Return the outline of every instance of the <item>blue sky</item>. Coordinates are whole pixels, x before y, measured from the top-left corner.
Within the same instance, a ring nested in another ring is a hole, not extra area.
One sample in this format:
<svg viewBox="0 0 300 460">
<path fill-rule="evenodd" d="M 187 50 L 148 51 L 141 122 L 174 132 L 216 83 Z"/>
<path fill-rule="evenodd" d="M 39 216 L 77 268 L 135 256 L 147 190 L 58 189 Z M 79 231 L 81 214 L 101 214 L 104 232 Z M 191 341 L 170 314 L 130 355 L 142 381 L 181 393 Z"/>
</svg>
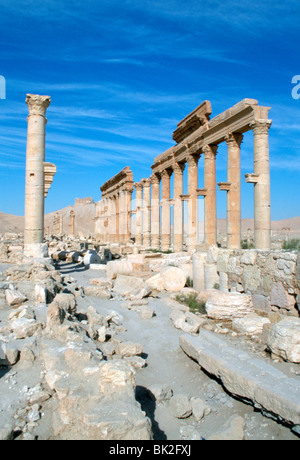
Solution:
<svg viewBox="0 0 300 460">
<path fill-rule="evenodd" d="M 272 219 L 277 220 L 300 215 L 299 196 L 300 161 L 300 99 L 292 98 L 292 78 L 300 73 L 300 0 L 252 0 L 219 2 L 214 0 L 84 0 L 0 0 L 0 74 L 6 79 L 6 99 L 0 99 L 0 211 L 20 215 L 24 214 L 25 164 L 27 116 L 26 93 L 50 95 L 52 101 L 47 113 L 46 161 L 56 163 L 57 173 L 46 200 L 46 212 L 51 212 L 72 204 L 76 197 L 92 196 L 96 202 L 101 198 L 99 186 L 126 166 L 131 166 L 136 181 L 150 175 L 154 157 L 173 145 L 172 134 L 180 120 L 207 98 L 212 103 L 213 117 L 246 97 L 257 99 L 259 104 L 272 107 L 270 117 L 273 121 L 270 134 L 271 190 Z M 245 136 L 242 146 L 242 217 L 253 217 L 253 186 L 244 182 L 244 174 L 253 171 L 253 137 L 250 131 Z M 226 181 L 226 146 L 221 145 L 217 158 L 217 182 Z M 217 191 L 218 217 L 226 217 L 226 193 Z M 203 187 L 203 157 L 199 162 L 199 187 Z"/>
</svg>

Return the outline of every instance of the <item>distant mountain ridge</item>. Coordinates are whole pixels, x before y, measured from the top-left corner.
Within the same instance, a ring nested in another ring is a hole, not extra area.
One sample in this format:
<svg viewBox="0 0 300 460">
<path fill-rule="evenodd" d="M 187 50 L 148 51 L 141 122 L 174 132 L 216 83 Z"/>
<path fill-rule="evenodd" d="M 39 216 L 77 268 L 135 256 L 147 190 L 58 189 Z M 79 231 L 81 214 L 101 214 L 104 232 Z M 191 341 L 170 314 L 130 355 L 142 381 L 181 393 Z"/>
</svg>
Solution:
<svg viewBox="0 0 300 460">
<path fill-rule="evenodd" d="M 95 203 L 86 199 L 76 199 L 75 203 L 72 207 L 71 205 L 55 212 L 52 212 L 45 215 L 45 227 L 46 233 L 54 233 L 54 225 L 57 215 L 62 215 L 62 232 L 69 235 L 70 216 L 70 212 L 72 209 L 75 213 L 75 234 L 79 232 L 85 235 L 92 235 L 94 232 Z M 300 237 L 300 216 L 292 218 L 272 221 L 272 231 L 277 234 L 280 232 L 288 234 L 291 238 L 296 237 Z M 24 231 L 24 216 L 17 216 L 0 212 L 0 233 L 12 232 L 19 233 Z M 254 230 L 254 219 L 246 218 L 242 220 L 242 233 L 246 233 L 248 229 Z M 225 235 L 226 233 L 226 219 L 218 219 L 218 232 Z M 201 228 L 201 223 L 199 223 L 199 227 Z"/>
</svg>

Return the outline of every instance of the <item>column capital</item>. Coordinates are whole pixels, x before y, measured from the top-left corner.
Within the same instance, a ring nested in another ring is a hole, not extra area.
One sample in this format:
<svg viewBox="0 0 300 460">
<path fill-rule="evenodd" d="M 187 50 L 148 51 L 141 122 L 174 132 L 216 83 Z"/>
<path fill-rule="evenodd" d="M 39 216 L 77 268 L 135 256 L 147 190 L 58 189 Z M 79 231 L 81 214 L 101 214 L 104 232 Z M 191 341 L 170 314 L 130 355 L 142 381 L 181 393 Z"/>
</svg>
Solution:
<svg viewBox="0 0 300 460">
<path fill-rule="evenodd" d="M 162 178 L 166 177 L 170 178 L 171 174 L 172 174 L 172 170 L 166 169 L 165 169 L 161 171 L 160 174 Z"/>
<path fill-rule="evenodd" d="M 234 133 L 230 132 L 225 136 L 225 140 L 228 147 L 230 145 L 240 147 L 241 144 L 243 140 L 243 134 L 239 133 Z"/>
<path fill-rule="evenodd" d="M 145 187 L 151 187 L 151 182 L 150 178 L 144 178 L 146 179 L 142 179 L 141 182 L 144 188 Z"/>
<path fill-rule="evenodd" d="M 26 96 L 26 100 L 25 101 L 28 106 L 29 112 L 29 116 L 33 115 L 37 115 L 45 117 L 47 108 L 49 107 L 51 100 L 50 96 L 43 96 L 31 94 L 27 94 Z"/>
<path fill-rule="evenodd" d="M 174 174 L 178 174 L 182 175 L 183 172 L 185 168 L 185 164 L 183 163 L 177 163 L 177 162 L 172 165 L 172 166 Z"/>
<path fill-rule="evenodd" d="M 272 120 L 266 119 L 259 119 L 252 121 L 249 126 L 253 131 L 254 135 L 268 134 L 268 132 L 272 123 Z"/>
<path fill-rule="evenodd" d="M 159 185 L 160 181 L 160 177 L 158 175 L 154 174 L 153 173 L 150 177 L 151 183 L 157 185 Z"/>
<path fill-rule="evenodd" d="M 204 157 L 207 158 L 213 159 L 215 158 L 217 154 L 217 150 L 218 146 L 217 145 L 207 144 L 202 147 L 203 154 L 204 152 Z"/>
<path fill-rule="evenodd" d="M 134 186 L 137 191 L 141 191 L 143 188 L 143 184 L 140 182 L 136 182 L 135 181 Z"/>
<path fill-rule="evenodd" d="M 198 160 L 199 162 L 200 155 L 194 156 L 196 155 L 189 155 L 186 157 L 186 161 L 189 167 L 192 166 L 197 166 L 198 164 Z"/>
</svg>

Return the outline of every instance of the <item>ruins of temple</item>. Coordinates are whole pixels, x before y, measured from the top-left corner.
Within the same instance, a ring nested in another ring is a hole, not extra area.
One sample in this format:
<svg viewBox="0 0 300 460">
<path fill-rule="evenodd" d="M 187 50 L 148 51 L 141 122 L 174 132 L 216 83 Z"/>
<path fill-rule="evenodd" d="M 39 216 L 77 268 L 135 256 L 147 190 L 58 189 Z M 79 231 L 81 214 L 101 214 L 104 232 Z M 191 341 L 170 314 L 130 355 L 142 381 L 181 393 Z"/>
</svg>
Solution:
<svg viewBox="0 0 300 460">
<path fill-rule="evenodd" d="M 204 198 L 204 248 L 217 243 L 217 226 L 216 193 L 217 187 L 227 192 L 227 249 L 239 249 L 241 245 L 241 144 L 245 132 L 252 130 L 254 135 L 253 156 L 253 172 L 244 175 L 246 182 L 254 185 L 254 236 L 256 249 L 270 249 L 271 230 L 269 146 L 268 134 L 272 122 L 268 117 L 269 107 L 259 106 L 255 99 L 245 99 L 210 120 L 212 109 L 209 101 L 205 101 L 178 123 L 172 137 L 176 144 L 155 158 L 150 176 L 135 183 L 129 165 L 100 187 L 102 198 L 96 205 L 95 232 L 98 239 L 106 243 L 127 243 L 133 237 L 137 246 L 154 249 L 182 251 L 184 246 L 184 217 L 183 206 L 186 201 L 187 212 L 186 247 L 191 252 L 198 249 L 199 242 L 197 237 L 198 219 L 197 205 L 199 196 Z M 227 146 L 227 181 L 216 184 L 216 158 L 219 145 L 224 142 Z M 198 188 L 198 165 L 202 155 L 204 159 L 204 188 Z M 183 172 L 187 164 L 187 195 L 183 189 Z M 133 186 L 136 192 L 135 209 L 132 209 L 132 201 Z M 173 199 L 170 189 L 173 174 Z M 173 215 L 171 220 L 171 209 L 173 205 Z M 133 215 L 135 222 L 133 226 Z"/>
</svg>

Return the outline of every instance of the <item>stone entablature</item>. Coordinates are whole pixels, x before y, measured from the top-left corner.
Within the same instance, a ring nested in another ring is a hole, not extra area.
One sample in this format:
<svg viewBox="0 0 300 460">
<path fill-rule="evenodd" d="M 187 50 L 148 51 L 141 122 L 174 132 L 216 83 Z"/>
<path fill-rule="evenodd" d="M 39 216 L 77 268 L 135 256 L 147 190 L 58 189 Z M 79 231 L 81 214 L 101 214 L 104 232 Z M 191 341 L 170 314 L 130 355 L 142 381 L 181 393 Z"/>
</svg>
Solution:
<svg viewBox="0 0 300 460">
<path fill-rule="evenodd" d="M 211 113 L 212 113 L 211 104 L 209 101 L 205 101 L 200 105 L 180 122 L 178 123 L 177 128 L 174 132 L 172 136 L 176 143 L 182 142 L 186 137 L 195 131 L 202 126 L 206 126 L 209 120 Z"/>
</svg>

